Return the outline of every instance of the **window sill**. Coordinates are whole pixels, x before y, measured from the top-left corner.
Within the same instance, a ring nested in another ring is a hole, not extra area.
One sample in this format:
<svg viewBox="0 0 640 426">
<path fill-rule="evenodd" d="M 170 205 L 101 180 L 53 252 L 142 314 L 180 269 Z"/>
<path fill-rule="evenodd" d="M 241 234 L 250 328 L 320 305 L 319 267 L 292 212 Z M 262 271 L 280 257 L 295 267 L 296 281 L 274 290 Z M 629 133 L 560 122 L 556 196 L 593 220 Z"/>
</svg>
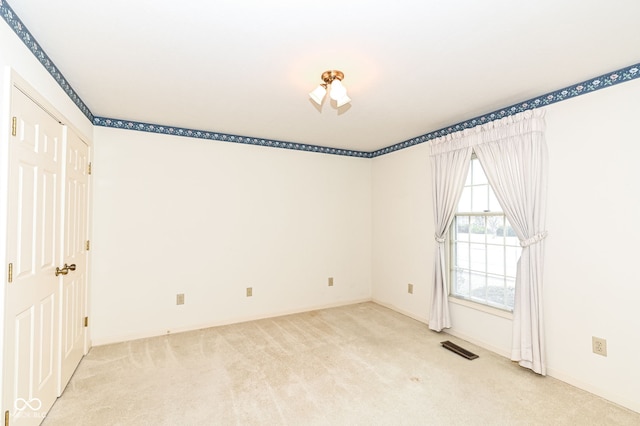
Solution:
<svg viewBox="0 0 640 426">
<path fill-rule="evenodd" d="M 502 310 L 468 300 L 459 298 L 453 296 L 449 296 L 448 299 L 449 302 L 463 306 L 486 313 L 496 316 L 511 320 L 514 318 L 512 312 Z"/>
</svg>

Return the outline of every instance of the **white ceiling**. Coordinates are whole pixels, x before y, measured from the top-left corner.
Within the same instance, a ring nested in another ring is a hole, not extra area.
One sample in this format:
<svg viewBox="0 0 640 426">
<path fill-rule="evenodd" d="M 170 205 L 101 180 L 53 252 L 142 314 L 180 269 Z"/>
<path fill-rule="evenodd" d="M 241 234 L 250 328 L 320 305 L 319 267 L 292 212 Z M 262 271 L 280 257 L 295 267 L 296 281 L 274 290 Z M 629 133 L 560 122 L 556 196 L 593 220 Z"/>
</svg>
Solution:
<svg viewBox="0 0 640 426">
<path fill-rule="evenodd" d="M 516 103 L 640 62 L 640 0 L 456 0 L 446 1 L 422 0 L 346 0 L 337 3 L 302 0 L 108 0 L 8 0 L 10 6 L 96 116 L 370 152 Z M 352 104 L 339 110 L 325 101 L 321 109 L 310 101 L 307 94 L 319 84 L 322 71 L 341 69 Z"/>
</svg>

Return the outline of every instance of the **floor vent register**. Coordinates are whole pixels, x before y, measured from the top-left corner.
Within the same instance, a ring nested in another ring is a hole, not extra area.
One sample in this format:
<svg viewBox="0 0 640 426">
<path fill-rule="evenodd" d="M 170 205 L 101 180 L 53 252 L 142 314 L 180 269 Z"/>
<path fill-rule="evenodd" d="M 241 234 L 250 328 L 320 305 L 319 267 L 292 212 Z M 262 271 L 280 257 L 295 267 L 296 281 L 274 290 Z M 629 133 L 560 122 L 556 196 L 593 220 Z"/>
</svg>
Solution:
<svg viewBox="0 0 640 426">
<path fill-rule="evenodd" d="M 453 343 L 449 341 L 443 341 L 445 342 L 441 342 L 442 346 L 447 349 L 458 354 L 459 355 L 467 359 L 472 360 L 478 358 L 479 356 Z"/>
</svg>

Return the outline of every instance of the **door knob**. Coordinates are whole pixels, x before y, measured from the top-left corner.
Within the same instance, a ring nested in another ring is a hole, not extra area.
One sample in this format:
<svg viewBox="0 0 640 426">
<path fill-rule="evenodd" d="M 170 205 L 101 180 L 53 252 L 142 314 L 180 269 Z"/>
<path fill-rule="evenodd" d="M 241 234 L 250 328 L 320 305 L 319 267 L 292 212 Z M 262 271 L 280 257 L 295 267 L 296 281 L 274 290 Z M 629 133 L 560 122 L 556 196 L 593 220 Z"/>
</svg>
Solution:
<svg viewBox="0 0 640 426">
<path fill-rule="evenodd" d="M 69 271 L 75 271 L 76 269 L 76 264 L 73 264 L 69 265 L 65 263 L 63 267 L 63 268 L 56 267 L 55 276 L 63 275 L 67 275 Z"/>
<path fill-rule="evenodd" d="M 67 275 L 69 271 L 69 270 L 66 264 L 65 265 L 62 269 L 58 267 L 56 267 L 55 275 L 56 277 L 60 275 Z"/>
</svg>

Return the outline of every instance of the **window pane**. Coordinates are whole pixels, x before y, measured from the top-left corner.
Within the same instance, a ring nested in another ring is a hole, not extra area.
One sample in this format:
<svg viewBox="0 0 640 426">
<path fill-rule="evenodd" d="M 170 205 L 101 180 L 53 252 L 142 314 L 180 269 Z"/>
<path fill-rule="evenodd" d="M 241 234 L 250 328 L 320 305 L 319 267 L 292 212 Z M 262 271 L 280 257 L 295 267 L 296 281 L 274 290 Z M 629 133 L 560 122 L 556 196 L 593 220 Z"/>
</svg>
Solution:
<svg viewBox="0 0 640 426">
<path fill-rule="evenodd" d="M 461 197 L 458 204 L 457 211 L 460 212 L 471 212 L 471 188 L 469 187 L 465 187 L 462 192 Z"/>
<path fill-rule="evenodd" d="M 474 271 L 486 272 L 486 252 L 485 250 L 486 246 L 482 244 L 471 244 L 470 251 L 470 269 Z"/>
<path fill-rule="evenodd" d="M 456 231 L 454 239 L 461 241 L 469 241 L 469 226 L 470 218 L 467 216 L 456 216 L 455 220 L 456 227 L 455 228 Z"/>
<path fill-rule="evenodd" d="M 486 281 L 486 275 L 484 274 L 471 273 L 470 276 L 471 286 L 470 284 L 471 289 L 470 294 L 471 298 L 475 299 L 479 299 L 481 301 L 485 301 Z"/>
<path fill-rule="evenodd" d="M 470 219 L 470 228 L 469 226 L 470 234 L 470 241 L 475 242 L 479 242 L 483 243 L 486 241 L 485 234 L 486 227 L 485 220 L 486 218 L 483 216 L 471 216 Z"/>
<path fill-rule="evenodd" d="M 472 186 L 472 205 L 471 207 L 473 212 L 483 212 L 489 209 L 488 198 L 488 193 L 489 187 L 486 185 L 479 186 Z"/>
<path fill-rule="evenodd" d="M 473 172 L 472 180 L 472 184 L 475 185 L 479 185 L 487 183 L 487 179 L 483 169 L 482 168 L 480 164 L 479 160 L 475 159 L 473 160 L 472 161 L 472 174 Z"/>
<path fill-rule="evenodd" d="M 469 272 L 457 269 L 458 270 L 454 270 L 453 285 L 453 294 L 464 297 L 469 297 L 470 285 L 469 276 Z"/>
<path fill-rule="evenodd" d="M 487 248 L 487 272 L 500 275 L 503 275 L 505 270 L 504 259 L 505 253 L 505 249 L 503 246 L 499 246 L 489 245 Z"/>
<path fill-rule="evenodd" d="M 467 243 L 459 242 L 455 248 L 455 260 L 454 265 L 458 268 L 464 268 L 468 269 L 470 267 L 469 260 L 469 244 Z"/>
<path fill-rule="evenodd" d="M 496 227 L 495 234 L 495 238 L 494 242 L 497 244 L 504 244 L 505 223 L 505 219 L 504 216 L 497 216 L 499 217 L 495 217 L 496 221 L 495 223 Z"/>
<path fill-rule="evenodd" d="M 505 303 L 505 281 L 503 277 L 493 277 L 489 276 L 487 285 L 487 300 L 490 304 L 497 305 L 502 307 L 506 306 Z"/>
<path fill-rule="evenodd" d="M 498 231 L 503 225 L 503 216 L 486 216 L 486 231 L 488 238 L 488 243 L 498 243 L 502 244 L 503 241 L 501 235 L 499 240 L 495 242 L 496 236 L 497 238 Z"/>
<path fill-rule="evenodd" d="M 489 210 L 492 212 L 501 212 L 503 211 L 497 199 L 493 190 L 489 187 Z"/>
</svg>

